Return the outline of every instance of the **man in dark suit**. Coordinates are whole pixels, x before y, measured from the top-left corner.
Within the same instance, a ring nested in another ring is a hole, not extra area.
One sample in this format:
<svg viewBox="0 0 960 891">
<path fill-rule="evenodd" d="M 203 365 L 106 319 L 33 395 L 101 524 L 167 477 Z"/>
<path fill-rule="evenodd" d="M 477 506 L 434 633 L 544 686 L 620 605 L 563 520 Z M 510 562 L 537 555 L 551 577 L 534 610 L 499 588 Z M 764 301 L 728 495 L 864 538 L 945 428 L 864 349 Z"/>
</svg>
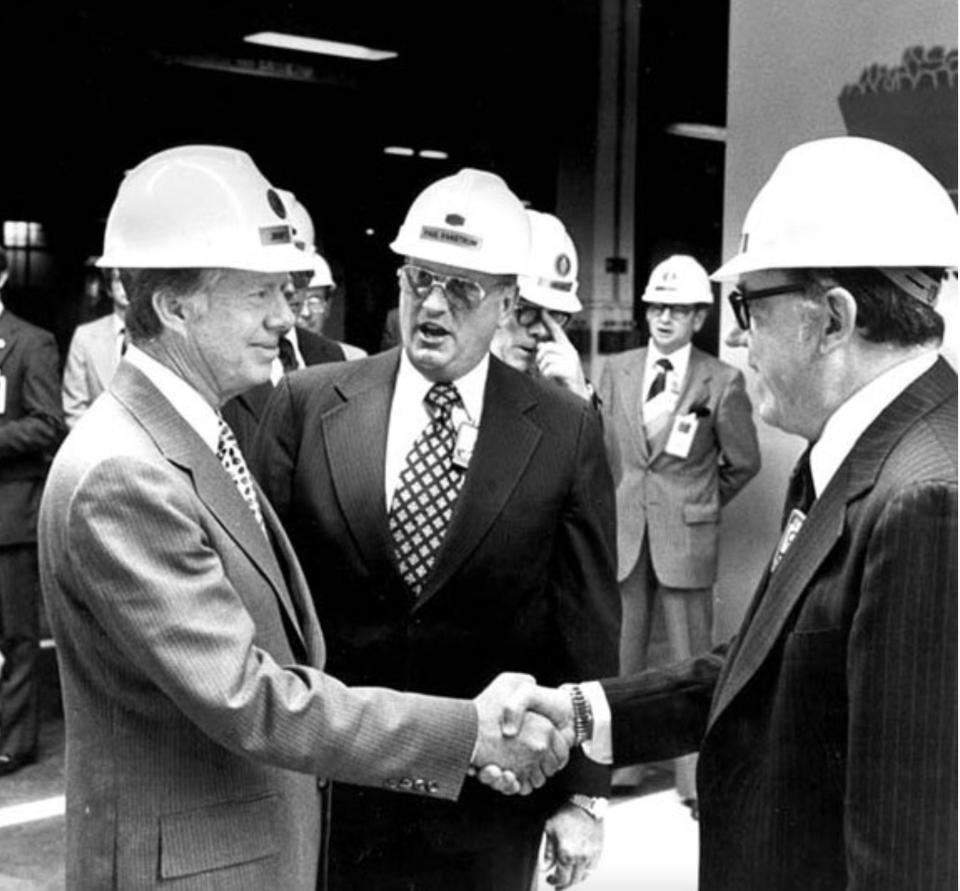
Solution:
<svg viewBox="0 0 960 891">
<path fill-rule="evenodd" d="M 564 740 L 543 722 L 527 727 L 526 740 L 504 741 L 489 692 L 469 701 L 348 687 L 324 671 L 325 644 L 299 564 L 271 507 L 254 485 L 232 434 L 217 410 L 228 398 L 268 378 L 280 336 L 294 321 L 283 291 L 291 270 L 301 262 L 280 200 L 246 153 L 218 146 L 184 146 L 152 156 L 125 175 L 108 219 L 103 264 L 121 269 L 130 302 L 126 318 L 131 343 L 109 388 L 77 424 L 55 458 L 41 504 L 39 538 L 41 577 L 58 650 L 66 719 L 66 880 L 74 888 L 281 889 L 315 891 L 320 862 L 323 776 L 425 797 L 457 799 L 473 754 L 518 761 L 536 785 L 564 761 Z"/>
<path fill-rule="evenodd" d="M 730 297 L 740 328 L 730 342 L 745 347 L 758 378 L 759 413 L 766 422 L 810 441 L 791 483 L 782 535 L 737 636 L 722 649 L 667 668 L 582 686 L 599 716 L 589 751 L 602 760 L 609 744 L 616 764 L 657 759 L 700 749 L 701 891 L 956 889 L 957 875 L 957 376 L 937 353 L 944 324 L 934 307 L 944 271 L 956 267 L 957 214 L 945 189 L 911 157 L 880 142 L 844 137 L 810 142 L 787 153 L 745 218 L 740 253 L 715 274 L 738 285 Z M 555 692 L 555 705 L 570 700 Z"/>
<path fill-rule="evenodd" d="M 498 176 L 466 169 L 429 186 L 413 203 L 392 249 L 406 259 L 399 273 L 402 348 L 341 365 L 307 369 L 284 379 L 271 396 L 255 444 L 251 466 L 290 532 L 311 586 L 327 637 L 330 669 L 354 684 L 385 684 L 423 693 L 467 696 L 505 668 L 521 670 L 556 683 L 581 676 L 586 665 L 615 671 L 619 611 L 614 569 L 614 494 L 597 415 L 585 399 L 507 367 L 488 353 L 495 327 L 514 309 L 517 273 L 525 270 L 530 230 L 523 207 Z M 561 888 L 581 877 L 598 852 L 602 834 L 600 807 L 610 784 L 607 771 L 581 757 L 553 787 L 519 802 L 505 801 L 475 783 L 453 807 L 434 801 L 407 806 L 378 791 L 334 785 L 331 871 L 334 889 L 358 888 L 481 891 L 528 891 L 544 824 Z"/>
<path fill-rule="evenodd" d="M 53 452 L 65 433 L 59 398 L 59 371 L 57 350 L 53 335 L 24 321 L 5 308 L 0 297 L 0 653 L 4 659 L 0 673 L 0 776 L 10 774 L 36 759 L 38 725 L 35 668 L 39 650 L 40 622 L 40 597 L 36 541 L 37 514 L 43 483 Z M 0 248 L 0 293 L 8 275 L 7 255 Z"/>
</svg>

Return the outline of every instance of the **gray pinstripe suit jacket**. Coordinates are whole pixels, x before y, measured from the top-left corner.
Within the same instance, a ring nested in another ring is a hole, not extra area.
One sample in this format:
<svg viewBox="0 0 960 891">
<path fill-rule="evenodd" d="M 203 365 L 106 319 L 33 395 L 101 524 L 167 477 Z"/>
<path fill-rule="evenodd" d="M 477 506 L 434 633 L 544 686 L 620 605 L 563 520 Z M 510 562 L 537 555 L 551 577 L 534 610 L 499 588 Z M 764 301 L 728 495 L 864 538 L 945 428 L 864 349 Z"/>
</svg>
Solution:
<svg viewBox="0 0 960 891">
<path fill-rule="evenodd" d="M 67 725 L 67 884 L 71 888 L 284 889 L 314 889 L 320 836 L 317 774 L 367 785 L 395 784 L 409 776 L 411 791 L 452 799 L 458 796 L 474 743 L 477 719 L 471 703 L 372 689 L 350 689 L 322 672 L 325 645 L 299 565 L 271 508 L 264 502 L 264 516 L 275 546 L 271 548 L 217 458 L 143 374 L 123 362 L 106 395 L 82 418 L 54 461 L 41 507 L 40 542 L 42 580 L 58 649 Z"/>
<path fill-rule="evenodd" d="M 735 891 L 956 889 L 957 883 L 957 376 L 942 359 L 894 401 L 864 433 L 818 500 L 779 567 L 760 587 L 737 638 L 726 648 L 676 667 L 603 682 L 613 711 L 615 761 L 624 763 L 668 757 L 700 748 L 698 776 L 701 824 L 700 891 Z"/>
</svg>

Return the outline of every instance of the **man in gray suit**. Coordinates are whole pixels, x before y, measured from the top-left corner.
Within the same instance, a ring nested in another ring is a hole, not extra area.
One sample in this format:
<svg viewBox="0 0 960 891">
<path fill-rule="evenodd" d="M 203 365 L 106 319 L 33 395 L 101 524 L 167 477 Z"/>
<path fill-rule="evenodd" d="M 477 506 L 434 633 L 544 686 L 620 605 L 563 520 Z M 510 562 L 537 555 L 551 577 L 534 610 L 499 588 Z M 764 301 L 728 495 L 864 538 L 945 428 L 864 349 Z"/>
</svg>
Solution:
<svg viewBox="0 0 960 891">
<path fill-rule="evenodd" d="M 674 255 L 654 268 L 643 296 L 650 336 L 649 346 L 608 358 L 597 390 L 602 403 L 606 445 L 617 488 L 618 571 L 623 609 L 620 668 L 624 676 L 646 668 L 654 606 L 662 608 L 672 661 L 679 661 L 711 647 L 712 587 L 716 578 L 720 511 L 760 469 L 760 458 L 755 426 L 742 372 L 691 345 L 692 337 L 702 328 L 714 298 L 706 272 L 692 256 Z M 696 815 L 696 756 L 676 759 L 676 792 Z M 614 781 L 626 784 L 638 782 L 640 768 L 619 772 Z"/>
<path fill-rule="evenodd" d="M 229 398 L 268 378 L 281 334 L 294 322 L 283 292 L 291 270 L 301 265 L 281 200 L 245 153 L 216 146 L 187 146 L 153 155 L 126 175 L 107 222 L 103 265 L 121 268 L 130 302 L 126 318 L 131 344 L 108 391 L 77 424 L 54 462 L 40 510 L 40 571 L 58 651 L 67 731 L 67 884 L 75 888 L 315 889 L 321 846 L 321 786 L 317 776 L 439 799 L 457 799 L 472 760 L 512 763 L 536 786 L 566 761 L 566 739 L 541 718 L 517 738 L 503 739 L 495 706 L 516 678 L 500 678 L 472 702 L 372 688 L 349 688 L 323 672 L 325 644 L 299 564 L 270 504 L 259 494 L 229 428 L 216 410 Z"/>
<path fill-rule="evenodd" d="M 72 337 L 63 374 L 62 399 L 66 423 L 70 429 L 110 383 L 125 348 L 126 336 L 124 319 L 128 301 L 117 269 L 101 269 L 101 274 L 113 304 L 113 310 L 110 314 L 77 327 Z"/>
</svg>

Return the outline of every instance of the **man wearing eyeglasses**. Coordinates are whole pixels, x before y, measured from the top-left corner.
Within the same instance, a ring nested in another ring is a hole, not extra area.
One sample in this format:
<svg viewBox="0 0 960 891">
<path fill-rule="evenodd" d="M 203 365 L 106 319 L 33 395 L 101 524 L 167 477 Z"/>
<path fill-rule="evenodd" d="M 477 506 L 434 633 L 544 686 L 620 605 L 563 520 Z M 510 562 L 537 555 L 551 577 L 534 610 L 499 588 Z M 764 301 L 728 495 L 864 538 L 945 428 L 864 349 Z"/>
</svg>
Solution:
<svg viewBox="0 0 960 891">
<path fill-rule="evenodd" d="M 713 586 L 716 578 L 721 510 L 759 470 L 760 458 L 755 426 L 742 372 L 693 346 L 692 337 L 702 328 L 714 299 L 706 270 L 691 256 L 673 255 L 656 266 L 642 295 L 650 337 L 648 346 L 608 358 L 598 386 L 603 406 L 605 437 L 617 488 L 619 580 L 623 611 L 619 670 L 626 675 L 647 668 L 654 609 L 662 610 L 671 661 L 682 660 L 711 647 Z M 696 756 L 688 755 L 675 760 L 675 788 L 682 802 L 697 814 Z M 639 785 L 643 768 L 633 767 L 618 772 L 613 782 L 627 786 Z"/>
<path fill-rule="evenodd" d="M 700 750 L 700 891 L 955 890 L 957 879 L 957 375 L 939 354 L 945 324 L 935 307 L 947 274 L 955 276 L 960 230 L 953 201 L 940 183 L 909 155 L 875 140 L 840 137 L 809 142 L 788 152 L 755 199 L 744 221 L 740 251 L 713 276 L 737 283 L 731 300 L 740 328 L 727 342 L 748 349 L 748 363 L 757 375 L 759 413 L 767 423 L 809 441 L 789 485 L 781 535 L 738 634 L 728 645 L 678 665 L 583 686 L 598 718 L 591 754 L 611 745 L 617 765 Z M 552 692 L 545 700 L 567 705 L 565 692 Z"/>
<path fill-rule="evenodd" d="M 313 592 L 329 649 L 328 668 L 349 682 L 436 693 L 480 689 L 503 670 L 522 671 L 554 685 L 594 670 L 616 674 L 619 610 L 614 561 L 614 494 L 597 415 L 588 403 L 552 383 L 516 372 L 489 353 L 494 330 L 515 312 L 518 274 L 526 273 L 531 230 L 524 207 L 497 175 L 465 169 L 428 186 L 412 205 L 392 247 L 399 257 L 401 347 L 355 362 L 311 368 L 283 380 L 270 398 L 254 445 L 253 469 L 289 530 Z M 579 755 L 552 784 L 522 800 L 510 801 L 477 783 L 468 784 L 455 808 L 427 798 L 399 807 L 386 792 L 334 785 L 330 888 L 435 891 L 529 891 L 545 824 L 555 883 L 562 888 L 582 879 L 599 854 L 608 770 Z"/>
<path fill-rule="evenodd" d="M 574 315 L 583 308 L 577 294 L 578 257 L 573 242 L 560 220 L 549 214 L 527 210 L 532 238 L 529 271 L 518 277 L 519 295 L 513 312 L 506 317 L 495 333 L 491 349 L 496 356 L 521 372 L 538 375 L 554 382 L 598 406 L 593 388 L 585 378 L 577 351 L 564 332 Z"/>
</svg>

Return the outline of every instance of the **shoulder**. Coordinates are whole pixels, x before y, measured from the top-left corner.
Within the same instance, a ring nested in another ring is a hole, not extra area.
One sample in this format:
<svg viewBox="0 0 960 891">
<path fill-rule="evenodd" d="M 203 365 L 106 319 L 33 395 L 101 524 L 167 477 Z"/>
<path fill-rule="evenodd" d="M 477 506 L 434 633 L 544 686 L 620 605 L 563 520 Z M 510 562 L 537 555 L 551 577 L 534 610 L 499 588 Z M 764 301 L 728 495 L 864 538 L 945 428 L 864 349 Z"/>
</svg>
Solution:
<svg viewBox="0 0 960 891">
<path fill-rule="evenodd" d="M 698 348 L 693 346 L 690 360 L 698 363 L 713 376 L 728 382 L 738 377 L 742 377 L 742 371 L 735 366 L 720 359 L 714 355 Z"/>
<path fill-rule="evenodd" d="M 647 351 L 645 347 L 641 347 L 622 352 L 608 355 L 604 358 L 604 370 L 612 374 L 617 373 L 629 368 L 643 367 Z"/>
<path fill-rule="evenodd" d="M 286 388 L 294 402 L 312 404 L 325 401 L 333 390 L 339 389 L 345 394 L 361 392 L 370 388 L 393 384 L 399 360 L 399 349 L 395 348 L 386 352 L 347 362 L 331 362 L 312 365 L 286 375 L 279 388 Z"/>
<path fill-rule="evenodd" d="M 53 335 L 50 331 L 33 324 L 16 315 L 5 308 L 0 320 L 5 317 L 7 323 L 6 327 L 10 335 L 26 341 L 31 341 L 45 345 L 55 343 Z"/>
<path fill-rule="evenodd" d="M 301 353 L 308 365 L 320 364 L 333 362 L 344 361 L 346 357 L 344 352 L 340 345 L 334 340 L 307 330 L 297 328 L 297 338 L 299 342 Z"/>
</svg>

